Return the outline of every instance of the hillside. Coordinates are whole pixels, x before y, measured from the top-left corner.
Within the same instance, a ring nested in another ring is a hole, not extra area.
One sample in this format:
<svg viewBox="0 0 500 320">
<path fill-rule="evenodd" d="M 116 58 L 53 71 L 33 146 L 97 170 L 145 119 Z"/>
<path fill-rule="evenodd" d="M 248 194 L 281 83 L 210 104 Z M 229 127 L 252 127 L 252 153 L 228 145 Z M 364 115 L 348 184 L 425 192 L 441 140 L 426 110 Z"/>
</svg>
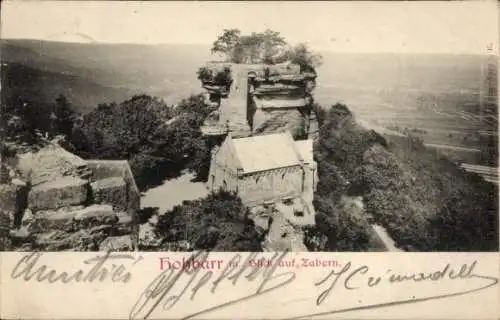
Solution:
<svg viewBox="0 0 500 320">
<path fill-rule="evenodd" d="M 69 98 L 76 111 L 86 113 L 94 109 L 98 104 L 116 101 L 122 101 L 134 94 L 132 90 L 108 87 L 90 82 L 81 77 L 73 75 L 37 69 L 18 63 L 10 63 L 3 62 L 1 68 L 2 94 L 1 98 L 3 104 L 11 104 L 16 98 L 20 97 L 25 101 L 38 106 L 46 106 L 54 103 L 55 99 L 61 94 Z"/>
<path fill-rule="evenodd" d="M 395 137 L 385 138 L 360 126 L 351 111 L 342 105 L 335 105 L 327 113 L 325 122 L 320 129 L 319 140 L 315 147 L 315 156 L 319 164 L 318 170 L 319 178 L 318 191 L 316 198 L 317 212 L 324 216 L 317 221 L 331 221 L 343 210 L 333 209 L 342 197 L 362 197 L 366 211 L 366 215 L 350 222 L 344 222 L 346 230 L 357 229 L 362 235 L 369 221 L 373 221 L 384 226 L 395 241 L 397 246 L 408 251 L 485 251 L 498 249 L 498 207 L 497 203 L 498 187 L 491 183 L 485 181 L 479 176 L 465 171 L 435 150 L 427 149 L 419 138 Z"/>
<path fill-rule="evenodd" d="M 98 96 L 109 96 L 99 102 L 122 101 L 135 93 L 145 93 L 159 97 L 171 104 L 175 103 L 194 92 L 200 91 L 199 85 L 194 76 L 197 66 L 208 59 L 207 48 L 191 45 L 152 45 L 118 44 L 69 43 L 34 40 L 1 40 L 2 63 L 15 63 L 44 72 L 50 72 L 57 87 L 71 92 L 66 96 L 72 101 L 87 101 L 94 92 L 90 89 L 96 89 Z M 82 82 L 77 86 L 71 86 L 65 83 L 67 75 L 74 81 Z M 43 87 L 48 88 L 53 84 L 44 81 Z M 10 86 L 7 81 L 3 86 Z"/>
</svg>

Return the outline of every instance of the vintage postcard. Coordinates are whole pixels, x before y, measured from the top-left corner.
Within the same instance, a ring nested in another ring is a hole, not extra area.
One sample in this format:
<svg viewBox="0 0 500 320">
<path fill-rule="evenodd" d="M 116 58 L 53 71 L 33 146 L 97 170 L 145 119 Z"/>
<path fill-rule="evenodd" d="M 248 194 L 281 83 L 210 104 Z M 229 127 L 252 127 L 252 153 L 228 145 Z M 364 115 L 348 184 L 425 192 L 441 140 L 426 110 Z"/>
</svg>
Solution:
<svg viewBox="0 0 500 320">
<path fill-rule="evenodd" d="M 1 5 L 0 211 L 0 319 L 480 319 L 499 319 L 498 110 L 498 3 L 494 1 L 429 2 L 377 1 L 294 2 L 54 1 L 3 1 Z"/>
</svg>

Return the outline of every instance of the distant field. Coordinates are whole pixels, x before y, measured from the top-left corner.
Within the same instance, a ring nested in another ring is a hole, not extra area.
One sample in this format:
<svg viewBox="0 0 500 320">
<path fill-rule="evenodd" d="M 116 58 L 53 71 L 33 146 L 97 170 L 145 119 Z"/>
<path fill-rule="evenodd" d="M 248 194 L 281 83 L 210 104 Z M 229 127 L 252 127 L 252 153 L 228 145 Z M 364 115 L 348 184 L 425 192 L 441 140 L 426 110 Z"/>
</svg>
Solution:
<svg viewBox="0 0 500 320">
<path fill-rule="evenodd" d="M 485 60 L 484 56 L 464 55 L 359 54 L 322 53 L 324 64 L 319 68 L 315 98 L 321 105 L 326 106 L 341 102 L 346 104 L 360 119 L 380 126 L 423 130 L 420 136 L 428 143 L 483 149 L 484 141 L 478 136 L 478 130 L 497 132 L 496 109 L 493 117 L 478 118 L 479 93 L 481 82 L 481 65 Z M 59 93 L 65 94 L 82 112 L 87 112 L 101 102 L 125 100 L 135 93 L 145 93 L 163 98 L 170 105 L 193 93 L 202 92 L 195 72 L 201 64 L 211 59 L 208 46 L 178 45 L 124 45 L 76 44 L 23 40 L 2 40 L 2 102 L 7 101 L 9 96 L 27 95 L 43 103 L 51 103 Z"/>
</svg>

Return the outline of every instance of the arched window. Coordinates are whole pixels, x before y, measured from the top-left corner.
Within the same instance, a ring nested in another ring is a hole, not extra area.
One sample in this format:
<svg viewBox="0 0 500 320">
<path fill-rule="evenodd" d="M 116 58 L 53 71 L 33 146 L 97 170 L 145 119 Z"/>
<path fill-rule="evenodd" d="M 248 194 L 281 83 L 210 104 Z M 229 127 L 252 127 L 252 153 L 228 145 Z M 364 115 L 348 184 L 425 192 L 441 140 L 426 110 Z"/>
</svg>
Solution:
<svg viewBox="0 0 500 320">
<path fill-rule="evenodd" d="M 286 173 L 287 172 L 283 173 L 281 177 L 282 179 L 283 180 L 284 180 Z"/>
</svg>

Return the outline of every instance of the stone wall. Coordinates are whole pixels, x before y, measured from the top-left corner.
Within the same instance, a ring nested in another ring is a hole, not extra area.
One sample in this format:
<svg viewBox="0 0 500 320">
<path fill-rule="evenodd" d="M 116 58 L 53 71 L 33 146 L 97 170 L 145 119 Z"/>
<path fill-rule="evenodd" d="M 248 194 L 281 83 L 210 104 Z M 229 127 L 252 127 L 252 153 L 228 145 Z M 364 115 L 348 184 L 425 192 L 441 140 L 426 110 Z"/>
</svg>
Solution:
<svg viewBox="0 0 500 320">
<path fill-rule="evenodd" d="M 86 162 L 88 167 L 94 173 L 90 182 L 95 183 L 100 180 L 104 180 L 112 178 L 122 178 L 126 184 L 126 212 L 129 218 L 133 223 L 132 242 L 135 248 L 138 242 L 139 226 L 136 222 L 138 219 L 137 215 L 140 209 L 140 192 L 136 184 L 128 161 L 118 160 L 87 160 Z M 104 200 L 98 200 L 102 203 L 109 203 L 119 208 L 120 197 L 124 197 L 122 193 L 118 192 L 113 196 L 111 196 Z"/>
<path fill-rule="evenodd" d="M 238 181 L 238 194 L 245 204 L 250 205 L 260 204 L 267 201 L 285 198 L 286 197 L 293 197 L 300 196 L 302 191 L 303 177 L 303 169 L 299 166 L 294 167 L 279 169 L 247 175 Z"/>
<path fill-rule="evenodd" d="M 209 175 L 209 179 L 207 183 L 208 188 L 213 191 L 216 191 L 220 189 L 231 192 L 238 192 L 238 180 L 237 173 L 230 170 L 226 167 L 220 165 L 214 161 Z"/>
</svg>

